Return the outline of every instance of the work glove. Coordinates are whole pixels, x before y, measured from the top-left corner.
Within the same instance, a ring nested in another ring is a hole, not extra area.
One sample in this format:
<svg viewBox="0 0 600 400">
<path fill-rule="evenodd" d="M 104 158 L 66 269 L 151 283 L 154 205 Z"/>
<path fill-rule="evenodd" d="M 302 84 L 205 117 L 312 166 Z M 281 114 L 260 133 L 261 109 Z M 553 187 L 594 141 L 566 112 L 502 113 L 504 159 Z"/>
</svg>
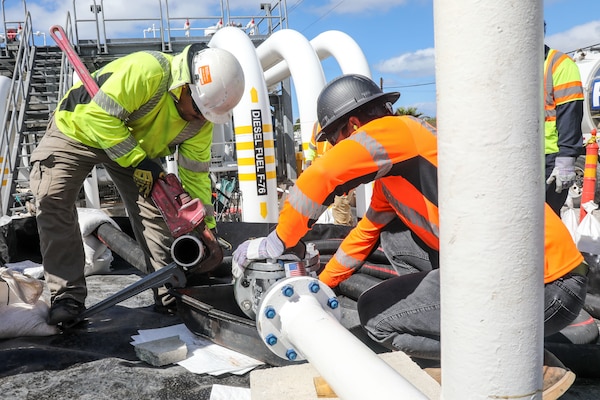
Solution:
<svg viewBox="0 0 600 400">
<path fill-rule="evenodd" d="M 563 189 L 568 189 L 574 182 L 576 178 L 575 170 L 574 166 L 575 162 L 575 157 L 557 157 L 555 161 L 555 166 L 550 176 L 545 183 L 550 184 L 554 181 L 556 181 L 556 192 L 561 193 Z"/>
<path fill-rule="evenodd" d="M 250 264 L 252 260 L 276 259 L 281 257 L 285 249 L 283 242 L 279 238 L 274 230 L 266 237 L 257 238 L 248 240 L 239 245 L 237 249 L 233 252 L 232 263 L 232 274 L 236 279 L 242 276 L 246 267 Z"/>
<path fill-rule="evenodd" d="M 140 194 L 145 197 L 149 197 L 153 186 L 159 178 L 164 177 L 165 173 L 163 169 L 160 165 L 146 157 L 134 168 L 133 179 L 137 187 Z"/>
</svg>

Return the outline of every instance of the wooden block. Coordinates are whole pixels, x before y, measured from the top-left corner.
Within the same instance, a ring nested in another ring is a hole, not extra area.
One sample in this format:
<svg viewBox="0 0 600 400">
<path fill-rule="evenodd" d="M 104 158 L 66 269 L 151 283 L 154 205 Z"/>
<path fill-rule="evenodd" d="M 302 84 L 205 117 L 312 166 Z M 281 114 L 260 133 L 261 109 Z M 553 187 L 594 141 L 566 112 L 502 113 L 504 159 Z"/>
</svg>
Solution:
<svg viewBox="0 0 600 400">
<path fill-rule="evenodd" d="M 337 398 L 337 396 L 325 380 L 325 379 L 319 376 L 318 377 L 314 377 L 313 380 L 316 392 L 318 398 Z"/>
</svg>

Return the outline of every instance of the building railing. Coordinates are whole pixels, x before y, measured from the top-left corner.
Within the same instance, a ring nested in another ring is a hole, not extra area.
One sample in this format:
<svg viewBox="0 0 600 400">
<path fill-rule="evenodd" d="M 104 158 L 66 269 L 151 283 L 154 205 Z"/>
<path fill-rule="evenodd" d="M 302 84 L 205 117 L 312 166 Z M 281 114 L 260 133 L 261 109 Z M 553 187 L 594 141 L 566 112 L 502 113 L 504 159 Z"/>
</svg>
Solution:
<svg viewBox="0 0 600 400">
<path fill-rule="evenodd" d="M 190 14 L 174 16 L 167 0 L 148 1 L 147 7 L 153 9 L 153 18 L 128 17 L 123 15 L 121 9 L 113 11 L 105 6 L 104 1 L 88 0 L 73 0 L 74 34 L 75 46 L 82 45 L 94 47 L 97 54 L 109 54 L 111 43 L 125 42 L 129 39 L 159 41 L 161 51 L 168 52 L 174 51 L 172 44 L 180 38 L 199 37 L 210 36 L 223 26 L 236 26 L 245 31 L 250 35 L 262 35 L 267 36 L 277 30 L 287 28 L 287 5 L 285 0 L 279 0 L 273 3 L 262 3 L 260 7 L 261 13 L 246 15 L 234 15 L 230 12 L 228 0 L 219 2 L 221 13 L 216 15 L 196 15 Z M 85 17 L 86 13 L 92 13 L 92 17 Z M 124 37 L 130 35 L 128 39 Z"/>
</svg>

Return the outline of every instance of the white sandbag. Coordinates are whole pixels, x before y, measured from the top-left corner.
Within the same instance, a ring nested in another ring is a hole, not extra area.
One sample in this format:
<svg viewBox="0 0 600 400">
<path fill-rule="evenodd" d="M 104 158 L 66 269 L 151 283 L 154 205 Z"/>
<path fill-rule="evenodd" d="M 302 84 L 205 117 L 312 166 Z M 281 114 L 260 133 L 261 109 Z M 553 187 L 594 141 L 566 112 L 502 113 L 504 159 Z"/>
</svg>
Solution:
<svg viewBox="0 0 600 400">
<path fill-rule="evenodd" d="M 3 321 L 0 325 L 0 339 L 14 338 L 24 336 L 48 336 L 60 333 L 57 326 L 47 324 L 46 319 L 48 315 L 49 309 L 48 305 L 42 300 L 38 300 L 35 304 L 19 303 L 14 303 L 7 306 L 0 306 L 0 321 Z"/>
<path fill-rule="evenodd" d="M 595 255 L 600 255 L 600 221 L 598 221 L 597 217 L 593 215 L 593 211 L 597 209 L 598 205 L 591 201 L 582 205 L 585 209 L 587 213 L 577 228 L 576 235 L 576 243 L 579 251 Z"/>
<path fill-rule="evenodd" d="M 575 242 L 577 241 L 577 230 L 579 223 L 579 212 L 572 208 L 568 207 L 561 210 L 561 219 L 569 231 L 572 237 Z"/>
<path fill-rule="evenodd" d="M 7 305 L 13 303 L 18 303 L 35 304 L 43 293 L 43 284 L 40 280 L 26 276 L 16 271 L 4 267 L 0 267 L 0 281 L 6 282 L 6 283 L 10 289 L 7 300 Z"/>
</svg>

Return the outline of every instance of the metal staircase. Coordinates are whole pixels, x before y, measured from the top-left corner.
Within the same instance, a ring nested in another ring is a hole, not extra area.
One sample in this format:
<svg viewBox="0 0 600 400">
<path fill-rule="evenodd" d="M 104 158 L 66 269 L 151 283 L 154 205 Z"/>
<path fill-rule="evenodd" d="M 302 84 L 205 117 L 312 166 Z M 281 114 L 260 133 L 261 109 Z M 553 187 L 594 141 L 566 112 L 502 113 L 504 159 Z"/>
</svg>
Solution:
<svg viewBox="0 0 600 400">
<path fill-rule="evenodd" d="M 58 47 L 37 47 L 33 45 L 33 35 L 29 13 L 15 42 L 6 45 L 6 57 L 0 61 L 1 74 L 11 78 L 11 82 L 0 135 L 0 156 L 1 160 L 0 179 L 2 183 L 2 215 L 16 215 L 28 212 L 28 203 L 31 199 L 29 187 L 30 154 L 42 138 L 49 119 L 56 106 L 61 92 L 70 82 L 66 82 L 70 74 L 64 62 L 62 53 Z"/>
<path fill-rule="evenodd" d="M 1 75 L 11 78 L 6 107 L 3 114 L 2 127 L 0 134 L 0 180 L 2 184 L 2 215 L 13 215 L 27 212 L 27 202 L 30 198 L 29 191 L 29 156 L 42 137 L 50 115 L 56 106 L 58 97 L 61 69 L 61 51 L 56 47 L 34 47 L 31 17 L 27 15 L 19 33 L 12 42 L 6 43 L 5 54 L 0 61 Z"/>
</svg>

